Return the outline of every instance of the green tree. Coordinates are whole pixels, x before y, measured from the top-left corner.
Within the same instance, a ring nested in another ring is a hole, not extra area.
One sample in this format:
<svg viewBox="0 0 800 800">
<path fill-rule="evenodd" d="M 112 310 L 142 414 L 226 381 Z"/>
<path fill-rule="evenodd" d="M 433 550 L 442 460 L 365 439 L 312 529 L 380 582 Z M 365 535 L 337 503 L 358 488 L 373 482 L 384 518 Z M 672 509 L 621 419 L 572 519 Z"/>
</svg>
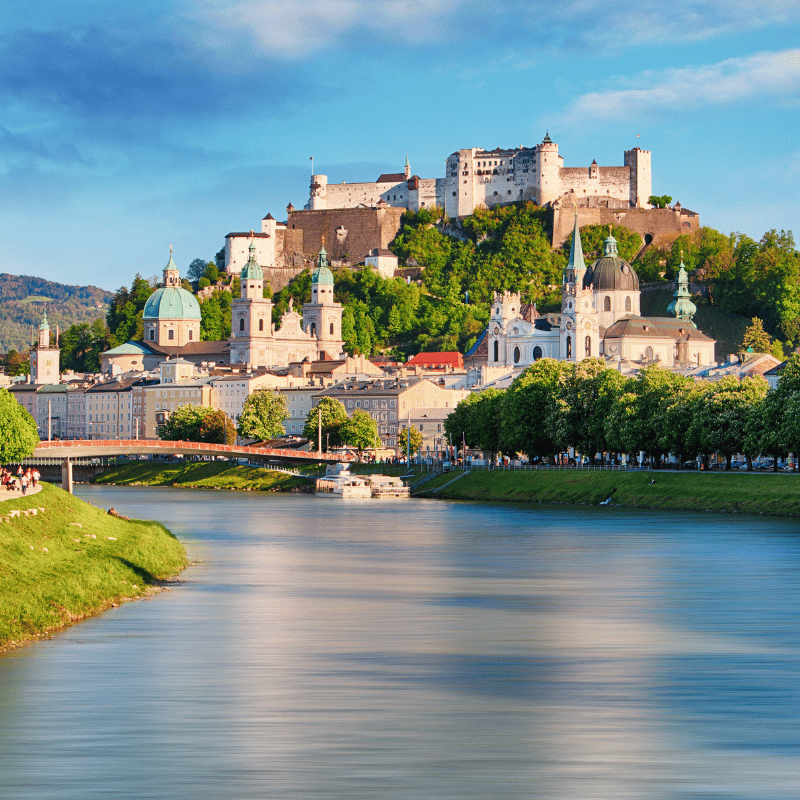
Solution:
<svg viewBox="0 0 800 800">
<path fill-rule="evenodd" d="M 741 348 L 743 351 L 757 353 L 769 353 L 771 350 L 770 338 L 764 329 L 762 320 L 757 317 L 753 317 L 750 324 L 745 331 Z"/>
<path fill-rule="evenodd" d="M 410 429 L 410 452 L 412 456 L 419 451 L 422 446 L 423 440 L 422 433 L 413 425 Z M 401 453 L 407 453 L 407 444 L 409 437 L 409 428 L 405 425 L 401 431 L 398 440 L 398 446 Z"/>
<path fill-rule="evenodd" d="M 16 463 L 32 454 L 39 441 L 35 420 L 17 401 L 12 394 L 4 388 L 0 388 L 0 464 Z"/>
<path fill-rule="evenodd" d="M 661 209 L 669 207 L 672 201 L 672 197 L 667 195 L 659 196 L 651 195 L 648 201 L 651 206 Z"/>
<path fill-rule="evenodd" d="M 366 412 L 360 409 L 355 409 L 352 415 L 342 426 L 341 433 L 343 443 L 357 449 L 360 458 L 365 450 L 376 448 L 381 444 L 375 420 Z"/>
<path fill-rule="evenodd" d="M 697 429 L 702 451 L 706 453 L 718 453 L 726 458 L 726 470 L 729 470 L 732 456 L 741 451 L 744 447 L 747 424 L 753 413 L 753 407 L 762 402 L 767 394 L 767 382 L 760 376 L 745 377 L 742 380 L 729 376 L 706 385 L 695 410 L 692 423 Z"/>
<path fill-rule="evenodd" d="M 209 280 L 210 284 L 215 284 L 219 279 L 219 270 L 215 263 L 209 261 L 203 273 L 203 277 Z"/>
<path fill-rule="evenodd" d="M 289 415 L 286 397 L 282 394 L 264 389 L 253 392 L 246 400 L 238 422 L 238 434 L 243 437 L 261 440 L 268 440 L 276 438 L 284 434 L 285 429 L 282 423 Z"/>
<path fill-rule="evenodd" d="M 307 415 L 302 435 L 308 439 L 310 443 L 317 444 L 319 428 L 319 420 L 321 415 L 322 433 L 322 445 L 323 451 L 327 451 L 328 445 L 332 447 L 338 447 L 343 444 L 342 429 L 348 418 L 345 407 L 339 400 L 329 397 L 322 397 Z"/>
<path fill-rule="evenodd" d="M 199 258 L 195 258 L 189 265 L 187 272 L 187 276 L 190 281 L 195 282 L 199 281 L 204 274 L 207 266 L 209 262 Z"/>
<path fill-rule="evenodd" d="M 159 431 L 159 437 L 164 440 L 175 441 L 201 441 L 200 432 L 203 420 L 214 410 L 208 406 L 184 405 L 172 412 L 168 419 Z"/>
<path fill-rule="evenodd" d="M 552 455 L 558 450 L 546 423 L 554 409 L 560 385 L 566 378 L 569 365 L 552 359 L 540 359 L 524 370 L 504 393 L 501 405 L 501 429 L 500 442 L 503 452 L 526 453 L 529 458 Z"/>
<path fill-rule="evenodd" d="M 211 409 L 211 413 L 206 414 L 201 421 L 198 431 L 198 441 L 210 443 L 233 445 L 236 440 L 236 428 L 231 420 L 224 411 L 220 410 Z"/>
</svg>

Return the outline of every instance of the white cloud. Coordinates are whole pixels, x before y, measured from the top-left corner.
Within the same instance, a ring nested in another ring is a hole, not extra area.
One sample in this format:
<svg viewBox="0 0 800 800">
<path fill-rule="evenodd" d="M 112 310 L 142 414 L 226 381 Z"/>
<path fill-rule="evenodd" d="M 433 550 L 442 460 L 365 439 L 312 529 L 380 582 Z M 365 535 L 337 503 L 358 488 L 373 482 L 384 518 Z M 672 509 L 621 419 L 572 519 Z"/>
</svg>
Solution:
<svg viewBox="0 0 800 800">
<path fill-rule="evenodd" d="M 800 5 L 794 0 L 699 0 L 693 3 L 643 0 L 608 3 L 604 0 L 576 0 L 562 5 L 543 0 L 497 0 L 490 5 L 475 0 L 286 0 L 179 0 L 185 16 L 197 20 L 206 30 L 206 43 L 217 49 L 238 48 L 243 56 L 249 42 L 273 56 L 291 59 L 310 55 L 325 49 L 352 42 L 352 36 L 367 33 L 390 48 L 409 44 L 438 46 L 450 42 L 470 42 L 472 48 L 504 46 L 521 58 L 534 52 L 539 59 L 552 51 L 578 49 L 599 52 L 618 51 L 655 43 L 699 41 L 774 26 L 786 26 L 800 21 Z"/>
<path fill-rule="evenodd" d="M 589 93 L 577 98 L 562 119 L 565 124 L 583 124 L 592 120 L 633 120 L 648 116 L 653 112 L 688 111 L 712 105 L 719 106 L 770 97 L 797 100 L 800 95 L 800 48 L 773 53 L 761 53 L 746 57 L 728 59 L 715 64 L 671 69 L 655 72 L 645 72 L 633 79 L 623 79 L 627 87 Z"/>
</svg>

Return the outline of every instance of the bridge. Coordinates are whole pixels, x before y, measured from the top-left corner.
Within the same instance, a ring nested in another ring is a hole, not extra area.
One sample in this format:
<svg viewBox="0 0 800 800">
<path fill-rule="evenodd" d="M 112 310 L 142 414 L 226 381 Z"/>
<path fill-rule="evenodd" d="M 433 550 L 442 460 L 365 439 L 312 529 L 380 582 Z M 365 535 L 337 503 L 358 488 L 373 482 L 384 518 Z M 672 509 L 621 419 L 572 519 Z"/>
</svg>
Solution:
<svg viewBox="0 0 800 800">
<path fill-rule="evenodd" d="M 73 489 L 72 466 L 75 461 L 94 458 L 139 455 L 157 455 L 222 456 L 228 458 L 245 458 L 292 464 L 336 462 L 341 457 L 315 451 L 302 451 L 291 449 L 279 449 L 238 445 L 228 445 L 181 441 L 136 439 L 132 440 L 61 440 L 40 442 L 26 463 L 55 459 L 60 460 L 62 469 L 62 488 L 71 493 Z"/>
</svg>

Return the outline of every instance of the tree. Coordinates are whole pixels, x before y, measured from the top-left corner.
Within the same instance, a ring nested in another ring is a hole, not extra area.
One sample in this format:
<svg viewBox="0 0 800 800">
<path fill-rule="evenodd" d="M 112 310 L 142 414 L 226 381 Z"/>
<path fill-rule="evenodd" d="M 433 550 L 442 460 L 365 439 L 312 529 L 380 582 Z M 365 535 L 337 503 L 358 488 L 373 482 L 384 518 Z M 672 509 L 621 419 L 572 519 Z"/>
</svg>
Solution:
<svg viewBox="0 0 800 800">
<path fill-rule="evenodd" d="M 672 197 L 667 195 L 659 196 L 651 195 L 648 201 L 651 206 L 662 209 L 670 206 L 672 201 Z"/>
<path fill-rule="evenodd" d="M 730 470 L 731 459 L 734 454 L 742 451 L 745 440 L 746 428 L 754 406 L 762 402 L 767 394 L 767 383 L 760 375 L 746 377 L 741 380 L 730 376 L 711 382 L 705 387 L 694 414 L 692 425 L 697 426 L 702 452 L 707 453 L 719 453 L 726 458 L 726 470 Z"/>
<path fill-rule="evenodd" d="M 323 396 L 307 415 L 302 435 L 309 439 L 309 443 L 317 443 L 319 428 L 319 420 L 321 415 L 322 433 L 322 445 L 323 451 L 327 451 L 329 445 L 333 447 L 338 447 L 342 445 L 342 427 L 349 420 L 345 407 L 338 399 Z"/>
<path fill-rule="evenodd" d="M 366 412 L 357 408 L 352 415 L 342 427 L 341 434 L 343 443 L 356 448 L 360 457 L 364 450 L 376 448 L 381 444 L 375 420 Z"/>
<path fill-rule="evenodd" d="M 196 257 L 189 265 L 187 272 L 187 276 L 190 281 L 195 282 L 199 281 L 204 274 L 208 263 L 212 263 Z"/>
<path fill-rule="evenodd" d="M 408 452 L 407 449 L 408 433 L 410 429 L 410 453 L 413 455 L 420 451 L 423 441 L 422 433 L 415 427 L 408 428 L 404 426 L 400 433 L 398 441 L 398 445 L 400 452 L 404 454 Z"/>
<path fill-rule="evenodd" d="M 198 431 L 198 441 L 209 443 L 232 445 L 236 440 L 236 429 L 231 420 L 224 411 L 211 409 L 211 413 L 205 415 L 200 424 Z"/>
<path fill-rule="evenodd" d="M 224 412 L 206 406 L 184 405 L 174 411 L 159 432 L 160 438 L 164 440 L 177 441 L 194 441 L 201 442 L 231 444 L 235 442 L 236 430 L 231 421 Z"/>
<path fill-rule="evenodd" d="M 559 385 L 564 381 L 569 368 L 567 364 L 551 359 L 543 358 L 526 368 L 513 382 L 505 392 L 500 407 L 501 426 L 500 445 L 504 451 L 525 453 L 531 458 L 538 456 L 551 456 L 556 452 L 557 447 L 545 423 L 553 410 Z"/>
<path fill-rule="evenodd" d="M 285 429 L 282 423 L 289 415 L 286 396 L 269 390 L 257 390 L 247 397 L 241 414 L 239 418 L 237 431 L 240 436 L 261 440 L 269 440 L 285 434 Z"/>
<path fill-rule="evenodd" d="M 4 464 L 18 462 L 32 454 L 39 441 L 35 419 L 17 401 L 6 389 L 0 387 L 0 463 Z"/>
<path fill-rule="evenodd" d="M 751 324 L 745 331 L 741 348 L 744 352 L 763 353 L 767 353 L 771 352 L 770 338 L 764 329 L 762 320 L 757 317 L 752 317 Z"/>
<path fill-rule="evenodd" d="M 214 262 L 208 262 L 204 271 L 203 276 L 209 280 L 211 284 L 215 284 L 219 278 L 219 270 Z"/>
</svg>

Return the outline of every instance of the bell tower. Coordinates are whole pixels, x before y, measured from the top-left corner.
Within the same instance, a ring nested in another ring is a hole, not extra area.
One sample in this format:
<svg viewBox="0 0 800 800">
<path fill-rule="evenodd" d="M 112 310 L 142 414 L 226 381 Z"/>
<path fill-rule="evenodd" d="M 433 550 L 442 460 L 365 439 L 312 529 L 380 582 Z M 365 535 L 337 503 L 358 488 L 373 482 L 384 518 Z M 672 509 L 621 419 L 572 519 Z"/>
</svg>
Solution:
<svg viewBox="0 0 800 800">
<path fill-rule="evenodd" d="M 39 327 L 37 346 L 31 350 L 30 355 L 31 382 L 35 384 L 58 384 L 60 379 L 60 351 L 57 346 L 53 347 L 50 342 L 50 329 L 45 310 L 42 322 Z"/>
<path fill-rule="evenodd" d="M 583 255 L 578 220 L 576 212 L 569 262 L 563 276 L 559 356 L 563 360 L 575 362 L 599 355 L 599 328 L 595 305 L 594 293 L 591 287 Z"/>
</svg>

